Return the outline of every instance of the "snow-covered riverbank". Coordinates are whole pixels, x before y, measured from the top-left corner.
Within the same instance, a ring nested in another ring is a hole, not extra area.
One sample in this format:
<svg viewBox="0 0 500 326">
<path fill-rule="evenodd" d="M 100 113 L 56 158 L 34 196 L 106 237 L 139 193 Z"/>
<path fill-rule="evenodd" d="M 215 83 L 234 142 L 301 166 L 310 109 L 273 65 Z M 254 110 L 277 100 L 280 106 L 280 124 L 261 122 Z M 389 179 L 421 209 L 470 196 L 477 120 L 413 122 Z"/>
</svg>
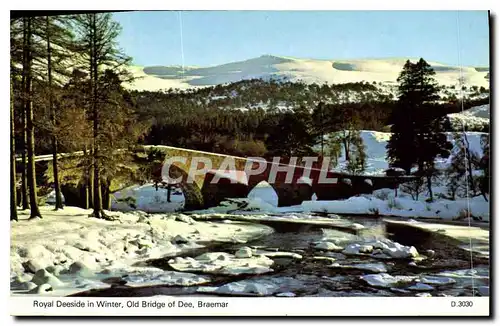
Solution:
<svg viewBox="0 0 500 326">
<path fill-rule="evenodd" d="M 194 274 L 173 272 L 166 273 L 161 269 L 150 267 L 137 267 L 133 264 L 142 261 L 177 254 L 190 249 L 204 247 L 203 241 L 241 243 L 273 232 L 272 228 L 257 224 L 252 225 L 239 223 L 221 224 L 206 222 L 196 222 L 184 214 L 150 215 L 140 211 L 129 213 L 110 212 L 119 219 L 112 222 L 87 217 L 91 211 L 73 207 L 67 207 L 59 211 L 53 211 L 52 206 L 41 207 L 43 219 L 28 220 L 28 211 L 20 212 L 20 221 L 11 223 L 11 249 L 10 253 L 11 269 L 11 290 L 13 294 L 34 293 L 40 295 L 66 295 L 92 288 L 109 287 L 110 283 L 105 280 L 117 275 L 128 274 L 132 284 L 140 278 L 140 284 L 160 282 L 185 285 L 207 281 Z"/>
<path fill-rule="evenodd" d="M 410 243 L 405 245 L 386 238 L 380 219 L 359 220 L 359 230 L 369 231 L 353 234 L 334 229 L 298 232 L 275 233 L 267 226 L 231 220 L 231 215 L 220 214 L 192 214 L 197 221 L 186 215 L 178 213 L 150 215 L 140 211 L 124 213 L 108 212 L 116 217 L 117 221 L 106 221 L 88 217 L 90 210 L 68 207 L 61 211 L 54 212 L 51 207 L 46 206 L 42 208 L 43 219 L 27 220 L 27 212 L 22 212 L 20 222 L 11 222 L 11 295 L 63 296 L 82 292 L 86 295 L 108 296 L 133 294 L 137 292 L 153 295 L 160 285 L 162 295 L 198 294 L 203 295 L 299 296 L 369 296 L 420 295 L 422 291 L 427 295 L 465 295 L 475 290 L 454 275 L 456 269 L 466 268 L 469 262 L 435 253 L 443 249 L 426 244 L 435 250 L 418 250 Z M 322 218 L 302 212 L 298 213 L 268 214 L 262 213 L 242 216 L 255 222 L 264 219 L 300 220 L 314 224 Z M 483 278 L 477 284 L 487 290 L 488 281 L 487 266 L 477 266 Z M 348 223 L 353 227 L 358 223 L 332 215 L 328 220 Z M 402 288 L 393 286 L 401 278 L 409 279 Z M 447 275 L 425 272 L 429 269 L 443 271 Z M 223 246 L 211 246 L 218 242 L 225 242 Z"/>
<path fill-rule="evenodd" d="M 394 196 L 394 190 L 388 189 L 382 189 L 370 195 L 362 195 L 349 198 L 347 200 L 325 201 L 304 201 L 301 206 L 302 210 L 306 212 L 320 212 L 340 214 L 350 214 L 367 215 L 390 216 L 418 218 L 431 218 L 447 220 L 465 220 L 469 218 L 482 221 L 489 221 L 490 215 L 489 205 L 491 204 L 481 196 L 477 196 L 472 198 L 460 198 L 456 200 L 438 199 L 432 202 L 427 202 L 424 200 L 414 200 L 407 195 L 401 194 L 397 197 Z M 382 193 L 384 199 L 380 199 Z"/>
<path fill-rule="evenodd" d="M 303 201 L 301 205 L 285 207 L 277 207 L 277 195 L 271 186 L 263 186 L 254 189 L 247 198 L 233 199 L 223 202 L 219 206 L 200 211 L 200 213 L 223 213 L 236 212 L 249 214 L 270 213 L 303 213 L 307 214 L 312 213 L 361 215 L 376 216 L 386 216 L 412 218 L 427 218 L 447 220 L 466 220 L 470 217 L 473 220 L 488 222 L 490 217 L 490 202 L 485 200 L 481 195 L 470 198 L 457 198 L 456 200 L 436 199 L 432 202 L 427 202 L 425 196 L 421 196 L 419 200 L 415 200 L 408 194 L 399 189 L 396 197 L 394 189 L 382 189 L 374 191 L 373 194 L 365 194 L 342 200 L 317 201 L 317 200 Z"/>
</svg>

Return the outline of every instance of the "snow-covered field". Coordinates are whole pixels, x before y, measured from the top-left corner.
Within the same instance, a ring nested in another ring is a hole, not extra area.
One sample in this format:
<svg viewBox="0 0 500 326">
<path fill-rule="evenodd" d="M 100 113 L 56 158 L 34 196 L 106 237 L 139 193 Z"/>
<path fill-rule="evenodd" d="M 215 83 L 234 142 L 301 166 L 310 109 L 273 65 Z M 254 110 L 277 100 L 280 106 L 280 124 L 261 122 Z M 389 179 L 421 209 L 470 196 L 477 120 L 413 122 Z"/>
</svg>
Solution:
<svg viewBox="0 0 500 326">
<path fill-rule="evenodd" d="M 481 196 L 477 196 L 472 198 L 459 198 L 455 200 L 438 199 L 433 202 L 429 203 L 425 201 L 425 196 L 420 200 L 413 200 L 410 195 L 406 194 L 399 190 L 397 198 L 393 189 L 381 189 L 374 192 L 374 194 L 351 197 L 346 200 L 326 201 L 305 201 L 301 204 L 303 211 L 346 214 L 374 215 L 407 217 L 418 218 L 432 218 L 454 220 L 466 220 L 470 214 L 471 217 L 484 221 L 489 221 L 490 215 L 489 205 L 491 204 Z"/>
<path fill-rule="evenodd" d="M 190 273 L 166 271 L 152 267 L 136 267 L 134 263 L 167 255 L 180 254 L 185 250 L 203 247 L 199 242 L 216 241 L 235 243 L 244 243 L 250 239 L 272 233 L 272 228 L 258 224 L 250 225 L 235 223 L 222 225 L 209 222 L 196 222 L 184 214 L 160 214 L 150 215 L 143 212 L 124 213 L 108 212 L 119 219 L 115 221 L 106 221 L 88 217 L 91 211 L 73 207 L 66 207 L 62 210 L 54 211 L 52 206 L 42 206 L 41 211 L 44 219 L 28 220 L 29 211 L 20 211 L 20 221 L 11 223 L 11 244 L 10 253 L 11 275 L 11 290 L 14 295 L 33 294 L 55 296 L 66 295 L 92 288 L 111 287 L 109 279 L 127 274 L 127 285 L 164 284 L 189 285 L 207 282 L 206 278 Z M 226 270 L 255 272 L 254 268 L 264 259 L 260 257 L 247 257 L 243 266 L 239 260 L 236 256 L 229 257 L 224 261 Z"/>
<path fill-rule="evenodd" d="M 465 124 L 469 129 L 473 128 L 477 129 L 490 124 L 490 106 L 491 105 L 487 104 L 479 106 L 473 107 L 460 113 L 454 113 L 448 115 L 452 124 L 456 130 L 461 130 Z"/>
<path fill-rule="evenodd" d="M 387 153 L 386 146 L 391 137 L 391 133 L 366 130 L 360 130 L 361 137 L 366 148 L 367 160 L 367 166 L 364 174 L 369 175 L 385 175 L 384 171 L 390 167 L 386 157 Z M 470 144 L 470 150 L 481 156 L 482 154 L 481 141 L 481 136 L 486 135 L 486 133 L 478 132 L 467 132 L 467 137 Z M 345 172 L 345 167 L 347 163 L 344 151 L 343 149 L 337 166 L 332 170 Z M 450 164 L 451 156 L 446 159 L 437 159 L 436 164 L 439 169 L 444 169 Z M 448 139 L 453 145 L 455 144 L 454 133 L 448 131 L 447 135 Z"/>
<path fill-rule="evenodd" d="M 352 60 L 326 60 L 306 59 L 268 55 L 264 55 L 256 58 L 209 67 L 173 67 L 169 66 L 149 67 L 131 66 L 130 70 L 134 76 L 139 77 L 133 84 L 129 85 L 131 89 L 152 91 L 173 88 L 183 89 L 217 85 L 255 78 L 295 81 L 302 81 L 306 83 L 322 83 L 375 82 L 384 84 L 390 87 L 394 84 L 407 58 Z M 489 82 L 485 77 L 488 72 L 474 67 L 457 67 L 434 62 L 429 62 L 436 72 L 436 79 L 440 85 L 457 85 L 461 76 L 465 85 L 484 87 L 489 88 Z"/>
</svg>

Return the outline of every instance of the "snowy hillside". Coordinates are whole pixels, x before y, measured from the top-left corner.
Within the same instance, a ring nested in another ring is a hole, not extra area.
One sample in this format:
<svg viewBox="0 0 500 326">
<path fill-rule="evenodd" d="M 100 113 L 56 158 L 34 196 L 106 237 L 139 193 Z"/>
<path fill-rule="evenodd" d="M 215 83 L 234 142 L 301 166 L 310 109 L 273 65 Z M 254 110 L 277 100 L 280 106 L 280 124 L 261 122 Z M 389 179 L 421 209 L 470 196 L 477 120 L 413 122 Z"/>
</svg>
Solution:
<svg viewBox="0 0 500 326">
<path fill-rule="evenodd" d="M 240 81 L 246 79 L 261 78 L 265 80 L 272 79 L 294 81 L 302 81 L 306 83 L 336 83 L 359 82 L 364 81 L 381 83 L 388 86 L 394 85 L 399 74 L 406 60 L 405 58 L 389 59 L 343 60 L 326 60 L 304 59 L 267 55 L 256 58 L 209 67 L 154 66 L 150 67 L 131 66 L 130 71 L 139 79 L 129 86 L 132 89 L 153 91 L 174 88 L 183 89 L 210 86 Z M 439 84 L 448 86 L 457 85 L 462 73 L 465 85 L 489 88 L 489 81 L 485 78 L 488 72 L 481 68 L 451 66 L 429 61 L 436 72 L 436 78 Z"/>
<path fill-rule="evenodd" d="M 464 123 L 470 129 L 474 128 L 476 130 L 490 124 L 490 106 L 491 105 L 487 104 L 479 106 L 473 107 L 460 113 L 449 114 L 448 116 L 452 124 L 455 128 L 455 130 L 461 130 Z"/>
<path fill-rule="evenodd" d="M 380 132 L 368 130 L 361 130 L 361 136 L 366 147 L 367 161 L 367 168 L 365 173 L 370 175 L 383 174 L 386 169 L 388 169 L 389 165 L 386 158 L 386 146 L 391 136 L 391 133 Z M 470 144 L 470 149 L 482 156 L 481 143 L 481 136 L 485 133 L 477 132 L 467 132 L 468 140 Z M 335 170 L 343 171 L 346 164 L 345 153 L 343 153 Z M 445 168 L 449 163 L 449 159 L 445 159 L 437 161 L 438 167 Z M 454 144 L 453 133 L 448 133 L 448 139 Z"/>
</svg>

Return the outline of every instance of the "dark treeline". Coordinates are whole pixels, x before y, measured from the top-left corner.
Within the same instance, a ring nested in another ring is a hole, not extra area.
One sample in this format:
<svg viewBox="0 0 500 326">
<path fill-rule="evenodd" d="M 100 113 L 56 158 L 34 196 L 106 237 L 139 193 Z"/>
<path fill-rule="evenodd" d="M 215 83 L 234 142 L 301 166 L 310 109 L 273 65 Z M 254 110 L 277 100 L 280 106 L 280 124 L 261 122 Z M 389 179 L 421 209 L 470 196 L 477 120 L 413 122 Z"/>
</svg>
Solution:
<svg viewBox="0 0 500 326">
<path fill-rule="evenodd" d="M 352 83 L 333 85 L 324 85 L 256 80 L 247 80 L 227 85 L 221 85 L 183 92 L 162 92 L 134 91 L 130 93 L 134 99 L 139 120 L 149 123 L 150 129 L 143 141 L 150 145 L 167 145 L 237 155 L 255 155 L 272 154 L 273 143 L 282 143 L 280 147 L 287 151 L 302 143 L 297 134 L 302 133 L 307 148 L 320 141 L 319 135 L 343 130 L 348 120 L 356 119 L 356 127 L 361 130 L 389 131 L 389 127 L 394 121 L 392 113 L 397 102 L 392 95 L 384 94 L 376 84 L 364 83 Z M 462 111 L 461 102 L 441 103 L 432 104 L 429 112 L 436 116 L 441 116 Z M 476 100 L 465 100 L 464 109 L 490 102 L 488 98 Z M 286 148 L 286 136 L 294 138 L 290 144 L 291 148 Z M 293 137 L 287 133 L 296 133 Z"/>
<path fill-rule="evenodd" d="M 244 92 L 230 100 L 218 98 L 222 95 L 213 95 L 216 89 L 221 94 L 234 92 L 234 85 L 213 87 L 190 93 L 132 92 L 139 119 L 149 123 L 151 128 L 144 138 L 145 144 L 167 145 L 239 155 L 260 155 L 268 153 L 266 149 L 275 140 L 277 131 L 284 128 L 289 129 L 288 133 L 283 130 L 279 131 L 284 138 L 289 133 L 302 134 L 306 138 L 312 138 L 308 145 L 313 145 L 318 131 L 317 124 L 323 120 L 322 125 L 329 126 L 323 132 L 341 131 L 342 126 L 338 117 L 358 116 L 361 122 L 360 129 L 383 130 L 388 121 L 394 104 L 390 99 L 373 97 L 370 101 L 334 104 L 325 104 L 332 100 L 327 97 L 319 97 L 320 101 L 315 100 L 310 103 L 302 100 L 292 101 L 292 96 L 285 102 L 281 101 L 280 107 L 263 105 L 249 108 L 250 104 L 243 101 L 247 93 L 259 95 L 251 103 L 270 103 L 273 98 L 269 98 L 263 89 L 266 84 L 275 94 L 281 86 L 272 82 L 257 81 L 253 80 L 238 83 L 239 88 L 246 84 Z M 359 83 L 341 85 L 323 86 L 329 90 L 343 88 L 345 92 L 356 92 L 352 90 L 361 87 L 371 89 L 372 85 Z M 318 110 L 322 111 L 321 120 L 318 116 L 313 123 L 313 116 L 317 115 Z M 297 85 L 288 83 L 283 87 L 288 90 Z M 248 108 L 237 108 L 244 102 Z M 252 85 L 258 85 L 257 90 L 252 89 Z M 297 84 L 301 89 L 308 86 Z M 215 100 L 204 100 L 215 96 Z"/>
</svg>

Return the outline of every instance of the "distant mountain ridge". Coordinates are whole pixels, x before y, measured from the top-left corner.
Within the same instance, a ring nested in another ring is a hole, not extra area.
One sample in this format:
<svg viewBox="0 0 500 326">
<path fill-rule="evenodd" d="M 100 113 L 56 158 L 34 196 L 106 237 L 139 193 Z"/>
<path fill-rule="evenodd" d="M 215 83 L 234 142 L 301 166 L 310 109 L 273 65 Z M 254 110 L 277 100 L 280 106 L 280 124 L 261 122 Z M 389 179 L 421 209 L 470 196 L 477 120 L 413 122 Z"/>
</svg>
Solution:
<svg viewBox="0 0 500 326">
<path fill-rule="evenodd" d="M 255 58 L 208 67 L 176 66 L 130 66 L 130 70 L 137 79 L 133 84 L 127 86 L 132 89 L 154 91 L 158 90 L 177 89 L 181 90 L 225 84 L 251 79 L 276 80 L 282 81 L 303 82 L 307 84 L 337 84 L 353 82 L 367 82 L 390 86 L 395 84 L 398 76 L 407 58 L 372 59 L 336 60 L 304 59 L 270 55 L 265 55 Z M 463 85 L 489 88 L 488 67 L 460 67 L 428 61 L 436 72 L 436 78 L 439 83 L 448 86 L 453 85 L 460 86 L 459 81 L 462 76 Z"/>
</svg>

